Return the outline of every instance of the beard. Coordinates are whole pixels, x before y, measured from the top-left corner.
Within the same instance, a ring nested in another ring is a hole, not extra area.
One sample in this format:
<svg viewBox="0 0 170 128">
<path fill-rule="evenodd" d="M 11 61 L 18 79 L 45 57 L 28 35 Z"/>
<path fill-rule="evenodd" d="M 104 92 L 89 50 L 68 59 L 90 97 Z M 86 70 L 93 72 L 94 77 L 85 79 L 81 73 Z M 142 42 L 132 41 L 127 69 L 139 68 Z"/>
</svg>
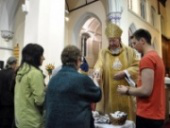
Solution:
<svg viewBox="0 0 170 128">
<path fill-rule="evenodd" d="M 122 48 L 115 48 L 117 49 L 112 49 L 111 52 L 113 55 L 116 55 L 120 53 L 121 49 Z"/>
</svg>

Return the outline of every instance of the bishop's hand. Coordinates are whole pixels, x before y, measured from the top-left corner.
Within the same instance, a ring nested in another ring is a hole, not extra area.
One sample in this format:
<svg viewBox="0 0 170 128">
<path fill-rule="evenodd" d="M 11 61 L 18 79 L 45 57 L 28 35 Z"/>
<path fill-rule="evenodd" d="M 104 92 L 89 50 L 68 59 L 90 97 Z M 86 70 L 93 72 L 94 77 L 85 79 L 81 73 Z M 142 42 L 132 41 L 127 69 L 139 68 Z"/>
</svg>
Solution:
<svg viewBox="0 0 170 128">
<path fill-rule="evenodd" d="M 124 71 L 121 71 L 117 73 L 113 76 L 113 79 L 118 80 L 124 79 L 126 75 Z"/>
</svg>

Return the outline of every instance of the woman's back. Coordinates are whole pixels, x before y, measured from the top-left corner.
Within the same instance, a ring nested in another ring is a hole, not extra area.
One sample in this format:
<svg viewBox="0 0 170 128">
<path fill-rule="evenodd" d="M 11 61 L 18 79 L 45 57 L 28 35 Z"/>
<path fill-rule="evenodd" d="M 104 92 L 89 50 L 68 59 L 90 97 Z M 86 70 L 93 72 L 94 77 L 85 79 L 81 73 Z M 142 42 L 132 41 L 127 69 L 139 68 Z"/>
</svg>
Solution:
<svg viewBox="0 0 170 128">
<path fill-rule="evenodd" d="M 44 101 L 45 93 L 45 87 L 43 81 L 43 76 L 40 70 L 36 69 L 36 68 L 25 63 L 19 71 L 17 72 L 15 90 L 15 114 L 16 126 L 19 128 L 41 128 L 43 124 L 42 113 L 42 106 Z"/>
<path fill-rule="evenodd" d="M 91 79 L 87 76 L 79 73 L 74 68 L 70 67 L 64 66 L 51 80 L 48 86 L 47 92 L 46 103 L 46 111 L 47 109 L 46 118 L 46 128 L 91 128 L 91 123 L 93 122 L 90 105 L 91 102 L 95 102 L 99 101 L 101 97 L 101 93 L 99 88 L 95 86 L 95 85 Z"/>
</svg>

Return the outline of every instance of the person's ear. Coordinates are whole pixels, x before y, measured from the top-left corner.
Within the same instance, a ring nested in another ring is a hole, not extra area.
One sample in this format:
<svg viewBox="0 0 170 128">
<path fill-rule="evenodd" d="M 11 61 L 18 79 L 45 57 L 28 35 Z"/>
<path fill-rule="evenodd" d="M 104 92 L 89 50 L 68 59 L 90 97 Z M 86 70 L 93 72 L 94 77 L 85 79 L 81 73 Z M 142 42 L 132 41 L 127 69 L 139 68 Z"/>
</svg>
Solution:
<svg viewBox="0 0 170 128">
<path fill-rule="evenodd" d="M 140 40 L 142 44 L 145 44 L 146 42 L 146 40 L 142 37 Z"/>
</svg>

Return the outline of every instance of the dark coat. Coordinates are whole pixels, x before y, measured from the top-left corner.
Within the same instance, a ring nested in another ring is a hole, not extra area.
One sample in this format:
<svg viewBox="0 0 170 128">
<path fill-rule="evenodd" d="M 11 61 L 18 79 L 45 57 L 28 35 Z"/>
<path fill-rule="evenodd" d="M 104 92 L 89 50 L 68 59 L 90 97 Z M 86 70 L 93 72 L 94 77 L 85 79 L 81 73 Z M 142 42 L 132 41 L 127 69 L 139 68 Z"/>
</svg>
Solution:
<svg viewBox="0 0 170 128">
<path fill-rule="evenodd" d="M 49 83 L 46 96 L 46 128 L 93 128 L 94 124 L 92 116 L 90 104 L 93 102 L 98 102 L 101 98 L 101 92 L 100 88 L 95 85 L 92 80 L 88 76 L 78 73 L 74 68 L 68 67 L 62 67 L 62 69 L 53 77 L 52 78 Z"/>
<path fill-rule="evenodd" d="M 15 73 L 13 69 L 11 68 L 7 68 L 9 69 L 4 69 L 0 71 L 0 128 L 11 128 L 14 121 L 14 91 L 15 79 L 14 81 L 15 77 Z"/>
</svg>

